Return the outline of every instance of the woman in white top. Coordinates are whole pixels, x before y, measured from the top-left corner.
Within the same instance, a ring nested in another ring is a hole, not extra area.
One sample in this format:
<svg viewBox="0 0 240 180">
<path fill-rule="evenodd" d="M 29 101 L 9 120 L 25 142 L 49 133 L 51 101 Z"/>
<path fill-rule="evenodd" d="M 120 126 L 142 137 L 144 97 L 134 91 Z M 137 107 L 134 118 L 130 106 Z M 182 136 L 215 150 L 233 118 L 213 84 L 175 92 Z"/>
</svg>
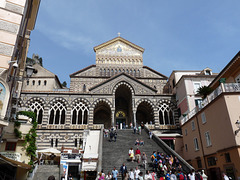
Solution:
<svg viewBox="0 0 240 180">
<path fill-rule="evenodd" d="M 129 157 L 132 162 L 133 162 L 134 155 L 134 151 L 132 147 L 129 151 Z"/>
<path fill-rule="evenodd" d="M 152 177 L 148 170 L 147 169 L 145 176 L 144 175 L 144 180 L 152 180 Z"/>
<path fill-rule="evenodd" d="M 129 176 L 130 179 L 133 180 L 134 180 L 134 174 L 133 169 L 130 169 Z"/>
<path fill-rule="evenodd" d="M 105 178 L 107 180 L 111 180 L 112 179 L 112 175 L 109 171 Z"/>
</svg>

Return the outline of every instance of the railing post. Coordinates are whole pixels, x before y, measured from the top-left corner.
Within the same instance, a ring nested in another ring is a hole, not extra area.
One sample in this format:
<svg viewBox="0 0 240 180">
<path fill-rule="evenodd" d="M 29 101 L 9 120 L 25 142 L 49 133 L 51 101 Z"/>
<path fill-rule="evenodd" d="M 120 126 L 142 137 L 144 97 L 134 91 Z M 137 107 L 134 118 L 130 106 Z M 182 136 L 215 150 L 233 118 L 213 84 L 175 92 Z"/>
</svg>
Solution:
<svg viewBox="0 0 240 180">
<path fill-rule="evenodd" d="M 220 85 L 222 89 L 222 92 L 226 92 L 225 91 L 224 83 L 221 83 Z"/>
</svg>

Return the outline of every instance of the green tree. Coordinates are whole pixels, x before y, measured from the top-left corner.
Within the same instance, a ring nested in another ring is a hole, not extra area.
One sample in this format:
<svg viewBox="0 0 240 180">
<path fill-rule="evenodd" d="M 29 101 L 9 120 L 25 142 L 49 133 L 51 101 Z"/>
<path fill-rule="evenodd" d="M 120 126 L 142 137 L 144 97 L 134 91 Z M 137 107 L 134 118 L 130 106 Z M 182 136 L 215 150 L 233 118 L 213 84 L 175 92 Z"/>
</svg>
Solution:
<svg viewBox="0 0 240 180">
<path fill-rule="evenodd" d="M 211 87 L 207 86 L 203 86 L 199 88 L 197 92 L 198 92 L 198 94 L 202 96 L 203 99 L 207 97 L 207 95 L 208 95 L 213 91 Z"/>
</svg>

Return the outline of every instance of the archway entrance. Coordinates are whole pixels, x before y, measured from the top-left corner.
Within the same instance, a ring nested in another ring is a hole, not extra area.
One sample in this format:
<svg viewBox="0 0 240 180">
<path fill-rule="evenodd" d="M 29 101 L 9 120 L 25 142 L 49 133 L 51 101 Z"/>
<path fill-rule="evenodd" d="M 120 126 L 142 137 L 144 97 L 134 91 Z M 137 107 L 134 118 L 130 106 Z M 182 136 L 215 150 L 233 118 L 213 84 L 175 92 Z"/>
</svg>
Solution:
<svg viewBox="0 0 240 180">
<path fill-rule="evenodd" d="M 144 124 L 148 123 L 149 124 L 154 123 L 154 114 L 153 110 L 151 106 L 148 102 L 142 102 L 142 104 L 141 102 L 137 108 L 137 112 L 136 116 L 137 124 L 139 125 L 143 122 Z"/>
<path fill-rule="evenodd" d="M 106 102 L 102 101 L 100 102 L 99 102 L 96 106 L 94 110 L 94 118 L 93 123 L 96 124 L 104 124 L 104 128 L 111 128 L 111 110 L 109 106 Z"/>
<path fill-rule="evenodd" d="M 132 109 L 132 97 L 131 90 L 126 85 L 122 84 L 117 89 L 115 95 L 115 113 L 116 125 L 120 125 L 120 123 L 127 125 L 129 125 L 131 121 L 132 123 L 133 118 Z"/>
</svg>

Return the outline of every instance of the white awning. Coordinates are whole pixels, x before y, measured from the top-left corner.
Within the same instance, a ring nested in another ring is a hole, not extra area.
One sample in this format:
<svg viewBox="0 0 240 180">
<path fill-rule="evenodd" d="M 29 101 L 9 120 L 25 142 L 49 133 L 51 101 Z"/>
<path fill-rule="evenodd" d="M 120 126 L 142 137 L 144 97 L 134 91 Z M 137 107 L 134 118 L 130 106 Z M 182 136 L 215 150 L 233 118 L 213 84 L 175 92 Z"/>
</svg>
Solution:
<svg viewBox="0 0 240 180">
<path fill-rule="evenodd" d="M 82 165 L 82 171 L 96 171 L 97 167 L 97 162 L 83 162 Z"/>
<path fill-rule="evenodd" d="M 62 152 L 58 150 L 53 148 L 49 148 L 47 149 L 39 150 L 36 152 L 41 153 L 54 153 L 56 155 L 60 155 L 61 153 Z"/>
</svg>

